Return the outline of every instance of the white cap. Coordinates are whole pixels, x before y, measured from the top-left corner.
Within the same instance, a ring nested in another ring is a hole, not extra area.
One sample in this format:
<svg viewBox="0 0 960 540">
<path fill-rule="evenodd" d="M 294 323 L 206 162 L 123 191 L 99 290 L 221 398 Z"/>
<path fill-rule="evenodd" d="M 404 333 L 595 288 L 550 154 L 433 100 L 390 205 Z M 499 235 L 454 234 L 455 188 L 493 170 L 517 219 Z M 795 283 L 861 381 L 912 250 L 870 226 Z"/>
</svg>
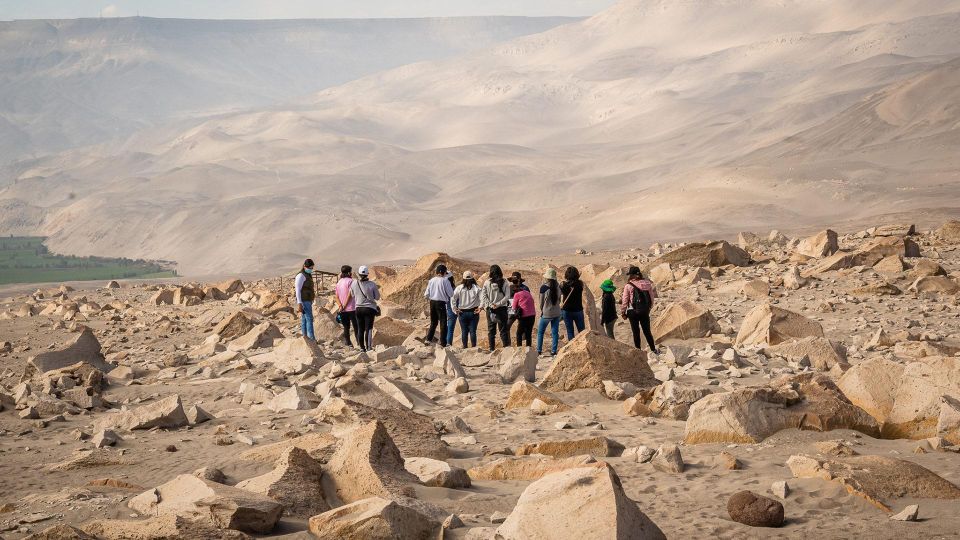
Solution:
<svg viewBox="0 0 960 540">
<path fill-rule="evenodd" d="M 363 265 L 361 265 L 358 270 L 358 274 L 361 276 L 368 276 L 369 272 L 367 266 Z"/>
</svg>

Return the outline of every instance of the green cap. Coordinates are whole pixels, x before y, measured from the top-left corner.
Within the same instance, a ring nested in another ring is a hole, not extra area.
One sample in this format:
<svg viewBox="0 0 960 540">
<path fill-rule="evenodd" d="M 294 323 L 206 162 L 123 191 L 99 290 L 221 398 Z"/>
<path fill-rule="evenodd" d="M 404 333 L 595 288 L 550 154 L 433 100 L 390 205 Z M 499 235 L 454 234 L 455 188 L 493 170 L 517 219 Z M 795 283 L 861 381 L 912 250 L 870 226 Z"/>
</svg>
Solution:
<svg viewBox="0 0 960 540">
<path fill-rule="evenodd" d="M 612 280 L 608 279 L 601 284 L 600 289 L 605 292 L 613 292 L 617 289 Z"/>
</svg>

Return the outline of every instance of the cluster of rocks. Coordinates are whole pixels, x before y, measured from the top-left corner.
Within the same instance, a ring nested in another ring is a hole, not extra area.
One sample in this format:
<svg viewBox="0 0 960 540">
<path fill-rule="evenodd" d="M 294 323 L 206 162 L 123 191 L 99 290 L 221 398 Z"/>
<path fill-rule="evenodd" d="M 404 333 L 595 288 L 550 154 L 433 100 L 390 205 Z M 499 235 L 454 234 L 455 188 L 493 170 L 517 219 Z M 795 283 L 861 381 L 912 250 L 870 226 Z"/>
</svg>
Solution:
<svg viewBox="0 0 960 540">
<path fill-rule="evenodd" d="M 113 470 L 137 464 L 132 449 L 167 432 L 180 435 L 162 447 L 168 453 L 199 438 L 214 447 L 231 447 L 230 459 L 257 464 L 260 474 L 227 475 L 212 464 L 198 471 L 180 470 L 146 486 L 106 477 L 99 487 L 132 491 L 122 502 L 137 519 L 93 519 L 54 526 L 36 538 L 238 538 L 275 532 L 282 516 L 296 520 L 318 538 L 435 538 L 446 530 L 469 528 L 468 538 L 664 538 L 650 500 L 629 497 L 617 469 L 639 467 L 646 475 L 689 475 L 688 456 L 710 447 L 709 466 L 722 471 L 750 471 L 740 447 L 761 448 L 784 431 L 856 433 L 860 437 L 915 441 L 917 452 L 955 452 L 960 444 L 960 331 L 958 314 L 955 224 L 935 231 L 919 234 L 913 226 L 882 227 L 841 236 L 830 229 L 805 238 L 741 233 L 736 245 L 723 241 L 652 247 L 650 255 L 628 253 L 657 283 L 662 296 L 652 323 L 661 354 L 646 353 L 629 345 L 620 323 L 617 341 L 600 334 L 595 313 L 588 313 L 588 330 L 565 342 L 555 359 L 542 359 L 528 346 L 471 351 L 423 343 L 422 285 L 437 261 L 481 273 L 485 265 L 434 253 L 406 270 L 378 269 L 385 297 L 384 316 L 377 320 L 374 349 L 363 354 L 341 345 L 327 290 L 316 306 L 317 343 L 300 338 L 289 297 L 263 282 L 126 287 L 116 283 L 84 297 L 65 287 L 10 301 L 3 318 L 75 333 L 70 342 L 30 356 L 18 370 L 4 373 L 0 404 L 37 430 L 82 423 L 74 435 L 80 452 L 46 467 L 51 471 Z M 730 489 L 725 517 L 751 527 L 780 527 L 790 515 L 789 481 L 815 479 L 834 483 L 892 515 L 900 498 L 958 499 L 960 488 L 912 461 L 856 453 L 849 444 L 817 445 L 817 453 L 792 455 L 771 490 L 774 496 Z M 473 497 L 480 482 L 527 482 L 511 511 L 465 512 L 422 496 L 427 490 L 456 490 Z M 611 411 L 630 426 L 678 425 L 676 440 L 625 442 L 607 432 L 598 410 Z M 495 443 L 484 431 L 514 422 L 536 427 L 514 444 Z M 622 267 L 593 263 L 581 269 L 585 282 L 626 279 Z M 16 339 L 0 348 L 5 357 L 31 351 Z M 883 325 L 905 313 L 918 320 L 899 329 Z M 30 533 L 29 517 L 19 515 L 12 531 Z M 895 519 L 916 519 L 919 509 L 908 508 Z"/>
</svg>

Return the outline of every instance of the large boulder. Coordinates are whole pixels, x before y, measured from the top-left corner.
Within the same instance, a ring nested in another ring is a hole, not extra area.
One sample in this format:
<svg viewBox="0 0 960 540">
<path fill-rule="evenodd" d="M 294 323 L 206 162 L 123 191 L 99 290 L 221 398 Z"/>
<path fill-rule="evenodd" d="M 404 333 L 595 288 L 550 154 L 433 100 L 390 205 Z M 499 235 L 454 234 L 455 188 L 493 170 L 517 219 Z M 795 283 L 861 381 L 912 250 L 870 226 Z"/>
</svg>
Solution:
<svg viewBox="0 0 960 540">
<path fill-rule="evenodd" d="M 214 327 L 213 333 L 220 336 L 221 341 L 226 342 L 242 336 L 253 329 L 257 323 L 248 313 L 241 310 L 235 312 L 222 320 Z"/>
<path fill-rule="evenodd" d="M 185 412 L 179 395 L 173 395 L 131 410 L 122 411 L 106 415 L 96 422 L 97 431 L 108 429 L 130 430 L 160 428 L 176 428 L 188 425 L 189 421 Z"/>
<path fill-rule="evenodd" d="M 603 392 L 603 381 L 629 382 L 640 388 L 649 388 L 658 384 L 642 352 L 638 349 L 608 338 L 596 332 L 586 330 L 562 348 L 540 385 L 544 389 L 552 391 L 568 391 L 585 388 L 594 388 Z"/>
<path fill-rule="evenodd" d="M 326 502 L 322 484 L 323 470 L 321 464 L 303 449 L 293 446 L 284 452 L 275 464 L 275 469 L 263 475 L 239 482 L 236 487 L 266 496 L 281 502 L 290 514 L 308 516 L 327 511 L 331 508 Z"/>
<path fill-rule="evenodd" d="M 651 330 L 657 342 L 669 339 L 688 339 L 706 337 L 720 332 L 720 327 L 716 319 L 710 311 L 691 301 L 679 301 L 669 305 L 653 323 Z"/>
<path fill-rule="evenodd" d="M 206 522 L 217 528 L 232 529 L 255 533 L 267 533 L 273 530 L 283 511 L 283 506 L 277 501 L 252 492 L 199 478 L 190 474 L 183 474 L 167 482 L 130 499 L 127 506 L 145 516 L 174 515 Z"/>
<path fill-rule="evenodd" d="M 837 233 L 832 230 L 828 229 L 812 236 L 801 240 L 795 249 L 795 252 L 808 257 L 819 258 L 833 254 L 839 251 L 838 238 Z"/>
<path fill-rule="evenodd" d="M 318 409 L 317 420 L 332 424 L 335 432 L 349 430 L 355 425 L 378 421 L 384 425 L 393 441 L 399 448 L 402 454 L 407 457 L 427 457 L 444 460 L 450 457 L 447 445 L 441 440 L 436 426 L 432 418 L 409 410 L 402 406 L 392 409 L 381 409 L 354 402 L 348 399 L 334 398 L 326 400 Z"/>
<path fill-rule="evenodd" d="M 960 357 L 923 357 L 905 365 L 881 358 L 875 358 L 858 364 L 849 369 L 839 381 L 838 386 L 849 400 L 873 416 L 881 424 L 881 435 L 885 438 L 897 438 L 920 439 L 937 436 L 942 404 L 941 395 L 960 399 Z"/>
<path fill-rule="evenodd" d="M 406 306 L 413 314 L 424 313 L 428 312 L 429 302 L 423 295 L 424 288 L 429 280 L 434 276 L 437 265 L 443 263 L 454 276 L 460 276 L 465 271 L 469 270 L 478 276 L 482 275 L 490 266 L 480 262 L 455 258 L 445 253 L 431 253 L 418 259 L 414 265 L 383 281 L 381 293 L 383 298 L 402 306 Z M 411 333 L 407 332 L 404 338 Z"/>
<path fill-rule="evenodd" d="M 374 327 L 374 333 L 373 342 L 375 346 L 380 345 L 387 347 L 401 346 L 409 336 L 416 331 L 415 327 L 409 323 L 394 319 L 385 316 L 377 318 Z"/>
<path fill-rule="evenodd" d="M 641 539 L 657 540 L 667 538 L 660 529 L 640 510 L 636 502 L 628 498 L 624 492 L 619 478 L 609 466 L 570 469 L 545 476 L 529 485 L 522 493 L 514 509 L 506 520 L 497 530 L 497 535 L 505 540 L 567 540 L 573 538 L 590 538 L 596 540 L 614 539 L 618 540 Z"/>
<path fill-rule="evenodd" d="M 173 291 L 173 304 L 191 306 L 199 304 L 205 299 L 205 294 L 202 288 L 198 286 L 185 285 L 175 288 Z"/>
<path fill-rule="evenodd" d="M 434 487 L 442 487 L 452 489 L 467 488 L 471 487 L 471 480 L 466 470 L 449 464 L 445 461 L 419 457 L 405 458 L 404 465 L 407 471 L 417 476 L 424 485 Z"/>
<path fill-rule="evenodd" d="M 764 354 L 768 356 L 774 355 L 794 359 L 808 358 L 813 368 L 822 371 L 832 371 L 839 374 L 849 368 L 847 360 L 846 348 L 841 343 L 832 341 L 822 337 L 808 337 L 796 340 L 784 342 L 764 349 Z"/>
<path fill-rule="evenodd" d="M 795 455 L 788 458 L 787 465 L 795 478 L 818 478 L 839 483 L 850 493 L 862 497 L 887 512 L 891 511 L 889 503 L 901 497 L 951 500 L 960 499 L 960 488 L 936 474 L 917 464 L 907 461 L 883 456 L 869 455 L 862 455 L 830 459 L 821 459 L 803 455 Z"/>
<path fill-rule="evenodd" d="M 784 516 L 784 506 L 779 502 L 749 491 L 740 491 L 731 496 L 727 504 L 727 510 L 731 520 L 753 527 L 778 527 L 783 524 Z"/>
<path fill-rule="evenodd" d="M 245 351 L 272 347 L 275 341 L 284 337 L 279 328 L 269 321 L 265 321 L 257 325 L 246 333 L 230 342 L 227 348 L 232 351 Z"/>
<path fill-rule="evenodd" d="M 749 387 L 729 392 L 711 394 L 699 400 L 690 407 L 686 424 L 685 443 L 693 444 L 727 442 L 732 443 L 757 443 L 782 430 L 792 428 L 817 431 L 828 431 L 836 429 L 853 429 L 872 436 L 878 436 L 880 432 L 878 424 L 867 412 L 851 403 L 827 376 L 816 374 L 805 374 L 790 378 L 785 378 L 764 386 Z"/>
<path fill-rule="evenodd" d="M 941 437 L 950 443 L 956 445 L 960 445 L 960 400 L 954 398 L 949 396 L 941 396 L 940 412 L 936 427 L 937 436 Z"/>
<path fill-rule="evenodd" d="M 281 338 L 270 352 L 249 357 L 250 362 L 255 365 L 269 364 L 280 371 L 287 374 L 299 374 L 311 368 L 319 369 L 326 363 L 326 359 L 315 341 L 299 336 L 288 338 Z"/>
<path fill-rule="evenodd" d="M 735 340 L 735 346 L 739 347 L 748 346 L 771 346 L 786 342 L 790 340 L 811 337 L 824 337 L 822 326 L 817 322 L 797 313 L 769 304 L 763 304 L 756 307 L 747 313 Z"/>
<path fill-rule="evenodd" d="M 391 438 L 385 426 L 377 420 L 355 428 L 344 435 L 336 451 L 325 468 L 339 502 L 350 503 L 373 497 L 393 498 L 414 496 L 413 485 L 419 484 L 419 478 L 405 470 L 403 457 Z"/>
<path fill-rule="evenodd" d="M 371 497 L 342 506 L 310 518 L 309 529 L 313 536 L 322 540 L 387 540 L 391 539 L 430 540 L 443 537 L 440 523 L 417 510 L 407 502 L 378 497 Z"/>
<path fill-rule="evenodd" d="M 68 367 L 78 363 L 86 364 L 104 373 L 111 371 L 115 366 L 106 362 L 100 343 L 90 328 L 84 328 L 73 342 L 63 350 L 43 352 L 38 354 L 28 361 L 40 374 Z"/>
<path fill-rule="evenodd" d="M 960 220 L 952 220 L 947 222 L 936 231 L 942 239 L 947 242 L 950 243 L 960 244 Z"/>
<path fill-rule="evenodd" d="M 691 406 L 711 393 L 710 389 L 703 387 L 679 383 L 675 381 L 667 381 L 654 389 L 648 406 L 657 416 L 677 420 L 686 420 Z"/>
<path fill-rule="evenodd" d="M 953 295 L 960 293 L 960 284 L 948 277 L 944 276 L 925 276 L 916 279 L 909 287 L 908 290 L 920 293 L 939 293 Z"/>
<path fill-rule="evenodd" d="M 536 380 L 536 369 L 538 361 L 538 356 L 536 350 L 531 347 L 509 347 L 504 349 L 499 353 L 497 372 L 502 382 L 508 384 L 520 379 L 532 382 Z"/>
<path fill-rule="evenodd" d="M 742 249 L 732 245 L 725 241 L 716 241 L 707 243 L 691 243 L 676 249 L 658 258 L 648 266 L 652 267 L 665 263 L 695 267 L 717 267 L 730 265 L 739 266 L 748 266 L 750 262 L 750 255 Z"/>
<path fill-rule="evenodd" d="M 853 251 L 839 251 L 823 259 L 818 263 L 804 271 L 803 277 L 811 277 L 818 276 L 826 272 L 862 266 L 867 266 L 871 267 L 887 257 L 895 255 L 902 257 L 912 258 L 921 256 L 919 247 L 912 239 L 904 237 L 879 237 L 871 240 Z"/>
</svg>

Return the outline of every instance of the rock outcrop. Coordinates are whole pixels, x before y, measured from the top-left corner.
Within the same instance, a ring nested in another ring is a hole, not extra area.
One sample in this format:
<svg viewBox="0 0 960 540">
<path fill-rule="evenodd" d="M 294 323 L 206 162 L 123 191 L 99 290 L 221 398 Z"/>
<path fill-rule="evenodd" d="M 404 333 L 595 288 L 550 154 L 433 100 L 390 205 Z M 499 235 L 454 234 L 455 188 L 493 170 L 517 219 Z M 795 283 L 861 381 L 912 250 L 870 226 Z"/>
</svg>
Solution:
<svg viewBox="0 0 960 540">
<path fill-rule="evenodd" d="M 442 537 L 441 524 L 406 503 L 381 497 L 371 497 L 351 503 L 312 517 L 309 521 L 309 529 L 313 536 L 322 540 L 351 540 L 390 539 L 431 540 Z"/>
<path fill-rule="evenodd" d="M 882 358 L 875 358 L 855 365 L 839 380 L 838 385 L 850 402 L 860 407 L 876 419 L 881 424 L 881 435 L 885 438 L 899 438 L 920 439 L 936 436 L 942 405 L 941 395 L 960 399 L 960 357 L 924 357 L 904 365 Z"/>
<path fill-rule="evenodd" d="M 649 388 L 658 384 L 641 351 L 631 346 L 610 339 L 596 332 L 589 331 L 581 333 L 561 350 L 540 385 L 544 389 L 552 391 L 568 391 L 584 388 L 593 388 L 603 391 L 603 380 L 632 383 L 639 388 Z"/>
<path fill-rule="evenodd" d="M 507 540 L 537 539 L 542 540 L 566 540 L 572 538 L 589 538 L 599 540 L 613 539 L 620 540 L 632 539 L 657 540 L 666 538 L 662 532 L 639 508 L 636 502 L 629 499 L 624 492 L 619 478 L 610 467 L 590 467 L 571 469 L 545 476 L 529 485 L 521 495 L 514 509 L 497 531 L 497 535 Z"/>
<path fill-rule="evenodd" d="M 414 496 L 412 485 L 419 484 L 419 479 L 405 470 L 403 457 L 383 424 L 378 421 L 374 421 L 359 426 L 344 435 L 336 451 L 325 468 L 339 502 L 350 503 L 372 497 L 393 498 Z"/>
<path fill-rule="evenodd" d="M 865 499 L 887 512 L 891 512 L 890 501 L 903 497 L 937 499 L 960 499 L 960 488 L 925 468 L 912 462 L 883 456 L 868 455 L 829 459 L 822 459 L 801 455 L 790 456 L 786 464 L 795 478 L 818 478 L 839 483 L 851 493 Z"/>
<path fill-rule="evenodd" d="M 62 350 L 45 352 L 35 355 L 29 362 L 40 374 L 65 368 L 78 363 L 83 363 L 104 373 L 111 371 L 115 366 L 106 362 L 100 342 L 89 328 L 84 328 L 69 346 Z"/>
<path fill-rule="evenodd" d="M 321 464 L 303 449 L 294 446 L 287 450 L 277 461 L 273 470 L 263 475 L 239 482 L 235 487 L 269 497 L 282 503 L 289 514 L 305 516 L 309 516 L 324 512 L 330 509 L 326 501 L 322 485 L 323 470 Z"/>
<path fill-rule="evenodd" d="M 653 267 L 665 263 L 695 267 L 719 267 L 728 265 L 741 266 L 748 266 L 750 262 L 750 255 L 742 249 L 732 245 L 725 241 L 716 241 L 707 243 L 691 243 L 676 249 L 656 259 L 649 267 Z"/>
<path fill-rule="evenodd" d="M 763 304 L 756 307 L 747 313 L 735 340 L 735 346 L 771 346 L 780 344 L 791 340 L 809 337 L 824 337 L 822 326 L 817 322 L 797 313 L 769 304 Z"/>
<path fill-rule="evenodd" d="M 827 431 L 838 429 L 853 429 L 872 436 L 878 436 L 880 431 L 877 422 L 867 412 L 851 403 L 828 377 L 822 375 L 807 374 L 777 381 L 768 386 L 751 387 L 724 393 L 711 394 L 693 404 L 690 408 L 686 425 L 685 442 L 691 444 L 723 442 L 736 443 L 757 443 L 784 429 L 795 428 L 804 430 Z"/>
<path fill-rule="evenodd" d="M 720 332 L 720 327 L 716 319 L 710 311 L 695 303 L 688 301 L 680 301 L 668 305 L 652 324 L 651 330 L 657 342 L 669 339 L 687 339 L 707 337 L 712 334 Z"/>
<path fill-rule="evenodd" d="M 283 506 L 277 501 L 249 491 L 201 479 L 189 474 L 183 474 L 157 487 L 130 499 L 127 506 L 145 516 L 174 515 L 206 522 L 215 527 L 255 533 L 267 533 L 273 530 L 283 511 Z"/>
</svg>

